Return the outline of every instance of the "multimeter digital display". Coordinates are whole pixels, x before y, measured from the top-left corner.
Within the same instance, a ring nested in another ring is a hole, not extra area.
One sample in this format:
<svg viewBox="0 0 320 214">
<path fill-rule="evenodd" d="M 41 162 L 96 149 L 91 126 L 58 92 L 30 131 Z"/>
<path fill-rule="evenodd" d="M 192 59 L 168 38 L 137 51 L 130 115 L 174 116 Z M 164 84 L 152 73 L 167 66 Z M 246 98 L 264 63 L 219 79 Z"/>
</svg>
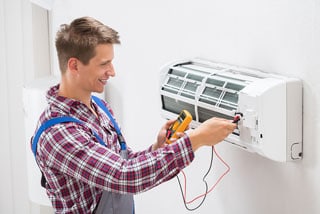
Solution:
<svg viewBox="0 0 320 214">
<path fill-rule="evenodd" d="M 186 110 L 182 110 L 175 122 L 171 125 L 167 131 L 166 139 L 166 143 L 171 144 L 169 143 L 173 143 L 169 140 L 172 138 L 176 138 L 176 133 L 179 132 L 183 132 L 185 131 L 192 120 L 192 115 Z"/>
</svg>

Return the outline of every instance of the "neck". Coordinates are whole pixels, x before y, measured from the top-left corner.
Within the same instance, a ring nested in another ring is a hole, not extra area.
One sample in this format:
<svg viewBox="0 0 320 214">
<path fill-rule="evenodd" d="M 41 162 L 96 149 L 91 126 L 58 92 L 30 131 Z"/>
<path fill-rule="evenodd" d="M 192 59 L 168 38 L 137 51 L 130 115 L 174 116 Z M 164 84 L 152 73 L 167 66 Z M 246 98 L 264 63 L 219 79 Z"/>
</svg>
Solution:
<svg viewBox="0 0 320 214">
<path fill-rule="evenodd" d="M 92 109 L 91 104 L 91 94 L 90 92 L 86 92 L 80 91 L 78 87 L 73 85 L 66 82 L 68 80 L 66 80 L 62 78 L 60 83 L 58 95 L 61 96 L 73 99 L 80 101 L 85 104 L 88 108 Z"/>
<path fill-rule="evenodd" d="M 77 91 L 75 90 L 73 90 L 72 87 L 66 87 L 65 83 L 64 85 L 63 82 L 62 80 L 59 87 L 59 90 L 58 95 L 61 96 L 73 99 L 80 101 L 85 104 L 96 117 L 98 117 L 98 115 L 93 107 L 92 108 L 91 101 L 91 93 L 83 93 L 85 94 L 77 93 L 73 93 Z"/>
</svg>

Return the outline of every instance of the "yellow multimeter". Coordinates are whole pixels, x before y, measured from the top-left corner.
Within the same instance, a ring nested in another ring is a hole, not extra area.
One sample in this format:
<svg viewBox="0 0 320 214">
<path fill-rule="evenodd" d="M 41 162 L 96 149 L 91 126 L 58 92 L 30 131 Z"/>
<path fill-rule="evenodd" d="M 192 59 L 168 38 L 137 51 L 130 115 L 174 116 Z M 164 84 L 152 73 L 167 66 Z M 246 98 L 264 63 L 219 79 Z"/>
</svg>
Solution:
<svg viewBox="0 0 320 214">
<path fill-rule="evenodd" d="M 167 131 L 166 139 L 166 143 L 171 144 L 169 143 L 173 143 L 169 140 L 172 138 L 176 138 L 176 133 L 179 132 L 184 132 L 187 128 L 189 124 L 192 120 L 192 115 L 186 110 L 182 110 L 175 122 L 171 125 Z"/>
</svg>

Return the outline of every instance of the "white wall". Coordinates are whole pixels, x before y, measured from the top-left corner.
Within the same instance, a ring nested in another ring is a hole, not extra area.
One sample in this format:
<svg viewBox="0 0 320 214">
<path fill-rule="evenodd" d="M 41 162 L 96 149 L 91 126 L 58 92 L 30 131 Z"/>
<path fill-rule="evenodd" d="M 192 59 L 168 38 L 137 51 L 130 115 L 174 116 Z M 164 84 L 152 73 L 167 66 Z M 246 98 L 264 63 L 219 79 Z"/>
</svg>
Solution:
<svg viewBox="0 0 320 214">
<path fill-rule="evenodd" d="M 300 77 L 304 82 L 304 158 L 301 162 L 287 163 L 272 162 L 257 155 L 245 152 L 223 142 L 216 148 L 231 167 L 231 171 L 212 193 L 208 196 L 204 205 L 193 213 L 242 214 L 251 214 L 284 213 L 297 214 L 304 213 L 313 214 L 320 213 L 320 165 L 319 158 L 320 152 L 318 132 L 320 123 L 318 110 L 320 106 L 319 62 L 320 41 L 320 2 L 316 0 L 279 0 L 275 1 L 233 0 L 203 0 L 149 1 L 145 0 L 129 1 L 105 1 L 91 0 L 89 5 L 88 1 L 67 0 L 56 0 L 53 9 L 53 34 L 60 25 L 80 16 L 89 15 L 97 18 L 120 32 L 122 45 L 116 48 L 115 66 L 117 70 L 117 76 L 111 80 L 107 88 L 107 96 L 113 107 L 129 144 L 136 149 L 142 149 L 154 142 L 156 134 L 164 120 L 160 118 L 159 83 L 158 75 L 159 69 L 163 64 L 175 59 L 198 56 L 218 61 L 257 68 L 265 71 Z M 22 85 L 39 74 L 33 72 L 32 43 L 30 44 L 32 33 L 28 30 L 31 26 L 31 6 L 24 0 L 1 0 L 0 5 L 0 56 L 1 129 L 1 169 L 3 173 L 0 184 L 0 213 L 36 213 L 28 202 L 26 183 L 24 131 L 22 117 Z M 176 179 L 135 197 L 137 213 L 190 213 L 184 208 Z M 203 174 L 208 165 L 209 149 L 202 149 L 196 153 L 196 159 L 188 171 L 189 198 L 200 192 L 202 187 L 199 175 Z M 221 173 L 221 165 L 217 161 L 213 164 L 215 172 Z M 212 173 L 208 182 L 211 186 L 219 174 Z M 50 213 L 48 210 L 40 213 Z M 52 66 L 57 70 L 57 65 Z"/>
<path fill-rule="evenodd" d="M 295 213 L 293 214 L 306 213 L 311 214 L 320 213 L 320 186 L 319 182 L 320 172 L 318 137 L 317 133 L 320 124 L 318 111 L 320 98 L 319 92 L 320 46 L 320 2 L 315 0 L 300 1 L 296 0 L 259 1 L 251 0 L 213 0 L 177 0 L 149 1 L 145 0 L 104 2 L 95 0 L 91 0 L 90 5 L 83 2 L 68 0 L 70 1 L 56 1 L 53 14 L 53 26 L 56 30 L 59 24 L 66 23 L 79 16 L 88 15 L 96 17 L 120 32 L 122 44 L 116 51 L 115 65 L 117 70 L 117 77 L 111 80 L 106 92 L 120 120 L 130 146 L 140 150 L 155 141 L 155 136 L 163 121 L 159 115 L 160 106 L 158 89 L 159 83 L 158 75 L 160 67 L 171 60 L 181 58 L 198 56 L 218 61 L 257 68 L 266 71 L 299 77 L 304 81 L 304 158 L 302 162 L 284 164 L 270 161 L 257 155 L 246 152 L 225 143 L 219 145 L 217 149 L 231 166 L 231 171 L 219 185 L 215 191 L 209 195 L 204 205 L 194 213 L 240 214 Z M 146 193 L 136 196 L 136 205 L 138 213 L 190 213 L 184 209 L 177 182 L 173 180 Z M 202 174 L 207 167 L 209 156 L 209 149 L 203 149 L 196 154 L 196 160 L 188 174 L 190 192 L 189 198 L 202 191 L 201 181 L 194 174 Z M 212 174 L 209 183 L 213 183 L 219 174 Z M 218 162 L 214 162 L 214 169 L 221 168 Z"/>
<path fill-rule="evenodd" d="M 29 47 L 27 42 L 28 36 L 27 34 L 23 37 L 25 30 L 26 24 L 29 20 L 22 17 L 32 17 L 28 14 L 31 10 L 25 9 L 29 6 L 23 1 L 15 0 L 2 0 L 0 3 L 0 93 L 1 97 L 0 114 L 1 119 L 0 132 L 1 136 L 0 147 L 0 159 L 1 178 L 0 186 L 1 190 L 0 197 L 0 213 L 23 213 L 29 210 L 26 186 L 25 151 L 25 146 L 22 105 L 22 88 L 26 64 L 24 60 L 28 60 L 29 58 L 24 58 L 26 47 Z"/>
<path fill-rule="evenodd" d="M 50 74 L 49 39 L 47 12 L 32 4 L 27 0 L 0 0 L 0 7 L 0 94 L 1 98 L 0 113 L 1 120 L 0 127 L 1 140 L 0 143 L 0 167 L 1 171 L 0 188 L 0 213 L 35 213 L 40 213 L 50 209 L 36 205 L 29 201 L 27 187 L 26 150 L 30 151 L 28 142 L 26 142 L 24 122 L 24 114 L 22 106 L 22 88 L 32 80 L 38 77 L 42 77 Z"/>
</svg>

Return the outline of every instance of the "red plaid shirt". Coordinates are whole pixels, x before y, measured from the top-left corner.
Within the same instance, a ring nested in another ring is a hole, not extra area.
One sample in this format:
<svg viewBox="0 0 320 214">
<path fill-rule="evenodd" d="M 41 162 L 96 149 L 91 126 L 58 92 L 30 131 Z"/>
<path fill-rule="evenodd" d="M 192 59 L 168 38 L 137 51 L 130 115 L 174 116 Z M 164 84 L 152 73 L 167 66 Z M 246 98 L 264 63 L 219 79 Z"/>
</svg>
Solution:
<svg viewBox="0 0 320 214">
<path fill-rule="evenodd" d="M 120 147 L 117 139 L 117 135 L 113 126 L 106 114 L 93 102 L 98 118 L 91 112 L 87 106 L 80 102 L 75 100 L 59 96 L 57 96 L 59 85 L 51 88 L 47 94 L 48 106 L 40 117 L 38 127 L 45 121 L 51 118 L 61 116 L 71 116 L 79 119 L 85 122 L 86 126 L 71 122 L 55 125 L 45 131 L 40 137 L 37 152 L 37 161 L 47 181 L 47 192 L 48 196 L 51 201 L 56 213 L 91 213 L 95 208 L 104 190 L 120 193 L 127 193 L 134 194 L 142 192 L 152 188 L 174 177 L 193 160 L 194 156 L 189 139 L 187 136 L 178 140 L 177 142 L 155 151 L 151 151 L 151 145 L 147 150 L 139 152 L 133 152 L 128 146 L 128 160 L 121 158 L 119 154 Z M 94 136 L 92 130 L 98 133 L 108 146 L 102 146 Z M 110 106 L 105 103 L 111 112 Z"/>
</svg>

